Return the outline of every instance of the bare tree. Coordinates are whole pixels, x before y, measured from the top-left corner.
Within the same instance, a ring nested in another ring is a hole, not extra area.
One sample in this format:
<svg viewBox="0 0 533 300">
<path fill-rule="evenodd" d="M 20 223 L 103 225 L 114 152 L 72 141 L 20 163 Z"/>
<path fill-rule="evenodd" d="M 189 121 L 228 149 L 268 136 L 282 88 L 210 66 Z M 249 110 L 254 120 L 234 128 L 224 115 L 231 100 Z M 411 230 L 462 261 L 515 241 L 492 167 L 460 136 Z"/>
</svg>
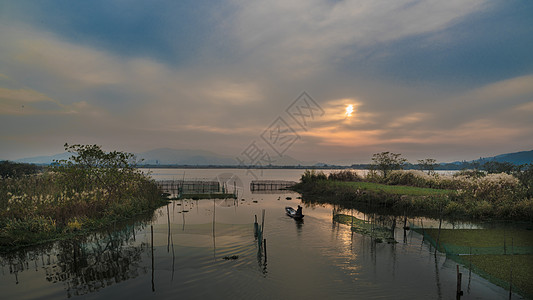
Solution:
<svg viewBox="0 0 533 300">
<path fill-rule="evenodd" d="M 429 175 L 435 174 L 434 169 L 437 165 L 436 160 L 431 158 L 426 158 L 428 159 L 419 160 L 417 161 L 420 169 L 423 171 L 427 171 Z"/>
</svg>

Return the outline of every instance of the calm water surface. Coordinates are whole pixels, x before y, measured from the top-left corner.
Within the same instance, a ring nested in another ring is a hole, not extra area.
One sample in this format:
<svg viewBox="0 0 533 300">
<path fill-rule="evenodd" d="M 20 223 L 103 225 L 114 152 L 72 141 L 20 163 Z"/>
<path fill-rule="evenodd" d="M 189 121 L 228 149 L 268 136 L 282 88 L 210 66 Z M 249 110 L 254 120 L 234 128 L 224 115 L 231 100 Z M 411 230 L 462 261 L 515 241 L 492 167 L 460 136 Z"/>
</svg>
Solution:
<svg viewBox="0 0 533 300">
<path fill-rule="evenodd" d="M 178 200 L 157 210 L 154 214 L 82 239 L 51 244 L 40 248 L 17 252 L 1 258 L 0 286 L 2 299 L 61 299 L 65 298 L 104 299 L 340 299 L 455 299 L 456 285 L 456 263 L 442 255 L 434 256 L 431 248 L 413 231 L 396 230 L 396 244 L 375 243 L 368 237 L 352 233 L 347 226 L 332 222 L 332 205 L 304 207 L 305 221 L 297 222 L 284 214 L 284 207 L 302 204 L 298 194 L 290 192 L 259 194 L 249 192 L 249 181 L 255 178 L 246 170 L 222 169 L 154 169 L 151 176 L 157 179 L 216 179 L 226 183 L 229 188 L 236 187 L 239 194 L 238 200 Z M 464 299 L 508 299 L 508 292 L 492 284 L 462 267 Z M 303 170 L 266 170 L 255 174 L 260 179 L 298 180 Z M 255 215 L 261 225 L 263 209 L 265 213 L 264 225 L 267 253 L 260 252 L 253 231 Z"/>
</svg>

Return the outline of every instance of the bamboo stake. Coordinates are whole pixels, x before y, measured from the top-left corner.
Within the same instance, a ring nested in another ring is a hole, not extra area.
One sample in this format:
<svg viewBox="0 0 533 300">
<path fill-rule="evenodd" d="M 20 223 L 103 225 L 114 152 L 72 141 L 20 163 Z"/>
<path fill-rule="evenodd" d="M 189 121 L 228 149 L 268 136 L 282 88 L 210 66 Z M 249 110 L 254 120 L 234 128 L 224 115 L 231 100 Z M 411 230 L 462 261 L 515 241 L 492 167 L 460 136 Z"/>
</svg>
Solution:
<svg viewBox="0 0 533 300">
<path fill-rule="evenodd" d="M 154 277 L 154 253 L 153 232 L 153 225 L 151 225 L 151 256 L 152 274 L 152 281 L 151 279 L 152 287 L 152 291 L 155 292 Z"/>
<path fill-rule="evenodd" d="M 513 264 L 514 246 L 514 242 L 512 237 L 511 240 L 511 254 L 510 271 L 510 275 L 509 292 L 509 299 L 513 298 L 512 297 L 512 286 Z"/>
</svg>

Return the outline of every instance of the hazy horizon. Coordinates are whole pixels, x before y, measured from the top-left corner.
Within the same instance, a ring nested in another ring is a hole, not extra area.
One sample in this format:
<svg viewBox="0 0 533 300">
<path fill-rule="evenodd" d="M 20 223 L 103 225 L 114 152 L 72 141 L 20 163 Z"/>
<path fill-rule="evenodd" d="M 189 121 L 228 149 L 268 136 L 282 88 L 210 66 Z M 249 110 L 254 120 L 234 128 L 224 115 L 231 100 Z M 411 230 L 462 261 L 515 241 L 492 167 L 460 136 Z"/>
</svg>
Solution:
<svg viewBox="0 0 533 300">
<path fill-rule="evenodd" d="M 64 144 L 99 144 L 105 149 L 139 153 L 159 148 L 205 150 L 243 159 L 275 160 L 288 155 L 298 160 L 339 164 L 368 163 L 374 153 L 385 151 L 400 153 L 411 162 L 431 157 L 440 162 L 467 160 L 533 149 L 533 33 L 532 2 L 487 1 L 331 1 L 327 0 L 254 3 L 231 0 L 202 2 L 192 1 L 160 1 L 156 3 L 111 1 L 69 2 L 71 1 L 7 1 L 0 4 L 0 158 L 11 160 L 62 153 Z"/>
</svg>

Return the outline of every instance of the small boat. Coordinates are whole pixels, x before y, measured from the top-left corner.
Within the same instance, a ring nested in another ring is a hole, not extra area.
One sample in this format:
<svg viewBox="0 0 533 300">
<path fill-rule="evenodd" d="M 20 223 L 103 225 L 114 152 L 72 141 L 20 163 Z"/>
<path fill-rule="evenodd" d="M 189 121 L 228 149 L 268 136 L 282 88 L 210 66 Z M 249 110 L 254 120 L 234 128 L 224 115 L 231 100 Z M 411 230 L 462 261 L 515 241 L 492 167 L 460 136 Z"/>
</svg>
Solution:
<svg viewBox="0 0 533 300">
<path fill-rule="evenodd" d="M 301 219 L 305 216 L 302 213 L 301 207 L 300 206 L 298 210 L 295 210 L 294 208 L 287 206 L 285 208 L 287 215 L 295 219 Z"/>
</svg>

